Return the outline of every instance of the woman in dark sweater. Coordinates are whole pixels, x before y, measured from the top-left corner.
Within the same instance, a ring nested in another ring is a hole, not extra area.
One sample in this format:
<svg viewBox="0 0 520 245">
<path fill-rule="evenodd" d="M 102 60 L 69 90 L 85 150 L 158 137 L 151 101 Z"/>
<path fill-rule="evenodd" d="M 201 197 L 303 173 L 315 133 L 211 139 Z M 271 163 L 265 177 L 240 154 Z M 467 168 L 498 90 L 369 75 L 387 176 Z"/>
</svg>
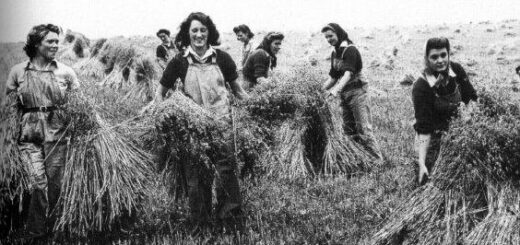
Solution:
<svg viewBox="0 0 520 245">
<path fill-rule="evenodd" d="M 369 106 L 369 98 L 367 93 L 368 85 L 362 74 L 362 62 L 360 53 L 349 38 L 347 33 L 336 23 L 331 23 L 322 28 L 322 32 L 329 43 L 333 48 L 331 59 L 331 67 L 329 73 L 329 78 L 324 84 L 322 88 L 329 96 L 341 100 L 345 133 L 361 144 L 373 155 L 377 158 L 382 159 L 382 155 L 372 130 Z"/>
<path fill-rule="evenodd" d="M 450 45 L 448 39 L 444 38 L 431 38 L 426 42 L 425 58 L 424 56 L 425 67 L 421 75 L 414 84 L 412 94 L 416 123 L 413 125 L 416 132 L 416 138 L 415 147 L 418 154 L 419 173 L 418 180 L 421 184 L 424 184 L 431 171 L 439 153 L 441 136 L 442 132 L 447 130 L 449 125 L 450 119 L 457 114 L 457 109 L 461 102 L 468 104 L 471 100 L 475 101 L 477 97 L 475 90 L 471 84 L 466 73 L 460 64 L 450 61 Z"/>
<path fill-rule="evenodd" d="M 261 44 L 257 47 L 255 51 L 250 54 L 245 63 L 243 68 L 244 82 L 243 87 L 248 91 L 252 89 L 256 84 L 269 82 L 269 72 L 276 67 L 277 63 L 277 59 L 276 55 L 279 51 L 281 49 L 281 45 L 284 38 L 284 34 L 277 32 L 269 32 L 264 38 Z"/>
</svg>

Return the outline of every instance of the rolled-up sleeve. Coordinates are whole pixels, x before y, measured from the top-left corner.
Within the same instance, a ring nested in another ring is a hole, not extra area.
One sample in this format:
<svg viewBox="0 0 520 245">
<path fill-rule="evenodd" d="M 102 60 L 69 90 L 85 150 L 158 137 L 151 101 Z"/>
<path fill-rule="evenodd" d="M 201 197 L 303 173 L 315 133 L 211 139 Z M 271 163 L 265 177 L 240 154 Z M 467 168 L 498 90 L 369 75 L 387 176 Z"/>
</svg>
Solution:
<svg viewBox="0 0 520 245">
<path fill-rule="evenodd" d="M 6 95 L 12 92 L 17 90 L 19 84 L 18 81 L 18 73 L 19 73 L 17 65 L 10 70 L 10 71 L 6 81 L 6 85 L 4 93 Z"/>
</svg>

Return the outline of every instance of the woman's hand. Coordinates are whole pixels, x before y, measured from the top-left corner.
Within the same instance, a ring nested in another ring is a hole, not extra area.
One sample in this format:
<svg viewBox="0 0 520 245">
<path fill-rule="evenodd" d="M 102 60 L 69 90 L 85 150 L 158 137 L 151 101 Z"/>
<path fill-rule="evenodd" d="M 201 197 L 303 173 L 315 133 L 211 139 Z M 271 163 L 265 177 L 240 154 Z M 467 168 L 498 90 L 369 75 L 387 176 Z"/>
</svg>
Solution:
<svg viewBox="0 0 520 245">
<path fill-rule="evenodd" d="M 327 90 L 328 90 L 335 84 L 337 80 L 332 78 L 333 77 L 329 77 L 323 84 L 321 88 L 322 91 L 327 92 Z"/>
<path fill-rule="evenodd" d="M 155 105 L 155 101 L 151 101 L 151 102 L 140 110 L 139 115 L 143 115 L 148 114 L 152 112 L 156 104 Z"/>
<path fill-rule="evenodd" d="M 424 163 L 419 163 L 419 171 L 418 182 L 422 185 L 429 177 L 429 173 L 427 168 Z"/>
<path fill-rule="evenodd" d="M 238 79 L 235 79 L 229 83 L 232 91 L 235 96 L 236 97 L 240 100 L 245 100 L 249 98 L 249 96 L 242 87 L 238 81 Z"/>
<path fill-rule="evenodd" d="M 334 97 L 338 97 L 340 92 L 339 91 L 339 90 L 335 88 L 331 88 L 331 89 L 325 91 L 326 96 Z"/>
<path fill-rule="evenodd" d="M 258 77 L 260 78 L 257 78 L 257 83 L 260 84 L 269 83 L 272 81 L 268 78 L 262 77 Z"/>
<path fill-rule="evenodd" d="M 429 177 L 429 172 L 426 166 L 426 158 L 431 139 L 431 134 L 417 134 L 415 140 L 415 149 L 418 155 L 419 174 L 418 178 L 418 182 L 422 185 L 425 180 Z"/>
<path fill-rule="evenodd" d="M 164 98 L 168 90 L 169 89 L 165 87 L 161 84 L 159 84 L 159 86 L 157 88 L 154 99 L 146 106 L 143 108 L 141 110 L 139 114 L 142 115 L 151 112 L 152 110 L 155 106 L 165 100 L 164 99 Z"/>
</svg>

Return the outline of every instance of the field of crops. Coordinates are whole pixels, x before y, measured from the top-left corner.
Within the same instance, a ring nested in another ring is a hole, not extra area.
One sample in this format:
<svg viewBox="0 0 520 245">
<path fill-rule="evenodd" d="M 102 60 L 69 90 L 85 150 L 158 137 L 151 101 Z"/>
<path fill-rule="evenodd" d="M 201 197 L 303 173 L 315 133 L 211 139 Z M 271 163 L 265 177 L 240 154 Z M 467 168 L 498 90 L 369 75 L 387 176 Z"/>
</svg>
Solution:
<svg viewBox="0 0 520 245">
<path fill-rule="evenodd" d="M 410 76 L 417 77 L 423 66 L 424 44 L 429 37 L 440 36 L 448 37 L 452 46 L 452 60 L 461 63 L 479 94 L 485 94 L 500 102 L 497 107 L 518 103 L 520 80 L 513 69 L 520 64 L 520 20 L 509 20 L 497 23 L 485 22 L 435 26 L 389 27 L 378 29 L 347 28 L 350 37 L 361 52 L 365 72 L 370 88 L 370 106 L 375 134 L 385 157 L 385 162 L 369 169 L 345 174 L 319 175 L 297 174 L 299 162 L 294 167 L 272 168 L 280 165 L 280 157 L 272 156 L 283 151 L 276 147 L 276 139 L 269 143 L 269 137 L 248 141 L 240 146 L 254 148 L 261 155 L 252 176 L 245 176 L 241 181 L 245 215 L 245 226 L 242 233 L 236 234 L 214 230 L 193 237 L 186 224 L 188 216 L 187 203 L 183 197 L 177 198 L 161 178 L 175 178 L 170 175 L 141 173 L 128 178 L 139 179 L 141 175 L 152 179 L 141 183 L 148 192 L 147 198 L 136 198 L 136 212 L 115 225 L 97 232 L 78 232 L 78 236 L 59 238 L 83 242 L 133 244 L 189 244 L 210 243 L 229 244 L 383 244 L 391 242 L 374 239 L 374 235 L 385 236 L 380 230 L 399 213 L 418 189 L 415 179 L 413 113 Z M 64 35 L 59 60 L 73 67 L 82 82 L 81 95 L 88 101 L 88 105 L 77 109 L 91 112 L 97 127 L 110 129 L 113 135 L 105 135 L 104 143 L 131 147 L 120 141 L 119 135 L 135 144 L 151 162 L 156 161 L 157 143 L 150 125 L 139 126 L 150 122 L 140 117 L 140 111 L 151 99 L 161 73 L 154 60 L 155 48 L 159 41 L 156 37 L 115 37 L 106 39 L 90 40 L 77 32 Z M 238 130 L 246 134 L 276 135 L 283 126 L 273 124 L 273 128 L 265 128 L 265 122 L 256 124 L 255 130 L 246 129 L 244 121 L 248 110 L 258 104 L 259 98 L 276 97 L 283 86 L 295 86 L 301 82 L 321 83 L 326 80 L 330 66 L 330 47 L 318 29 L 315 33 L 286 32 L 274 77 L 277 84 L 270 86 L 262 86 L 251 94 L 253 102 L 236 103 Z M 25 59 L 21 43 L 0 44 L 0 81 L 6 80 L 9 68 Z M 241 45 L 232 33 L 221 33 L 221 49 L 231 54 L 235 62 L 239 63 Z M 449 240 L 421 241 L 426 244 L 455 242 L 461 237 L 467 241 L 479 241 L 475 238 L 464 234 Z M 510 192 L 502 191 L 502 185 L 498 185 L 496 193 L 507 193 L 520 199 L 517 175 Z M 514 199 L 517 209 L 510 211 L 520 226 L 519 199 Z M 506 109 L 511 121 L 520 122 L 514 110 Z M 520 127 L 511 122 L 509 130 L 516 138 Z M 409 244 L 418 243 L 425 236 L 417 235 Z M 257 33 L 254 42 L 258 43 L 265 33 Z M 472 229 L 465 226 L 456 232 L 463 233 Z M 501 151 L 496 149 L 490 149 L 490 155 Z M 482 114 L 476 113 L 471 115 L 486 116 L 484 108 Z M 520 144 L 506 143 L 505 148 Z M 128 162 L 141 158 L 130 156 Z M 511 161 L 520 160 L 515 154 Z M 69 183 L 74 184 L 74 178 L 69 178 Z M 4 91 L 3 81 L 0 88 Z"/>
</svg>

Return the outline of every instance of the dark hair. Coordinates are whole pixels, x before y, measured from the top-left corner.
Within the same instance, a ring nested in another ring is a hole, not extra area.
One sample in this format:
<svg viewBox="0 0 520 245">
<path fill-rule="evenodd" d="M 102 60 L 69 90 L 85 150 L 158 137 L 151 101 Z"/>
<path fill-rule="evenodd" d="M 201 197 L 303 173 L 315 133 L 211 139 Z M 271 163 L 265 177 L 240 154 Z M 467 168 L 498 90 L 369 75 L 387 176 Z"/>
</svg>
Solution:
<svg viewBox="0 0 520 245">
<path fill-rule="evenodd" d="M 321 32 L 323 33 L 329 30 L 335 33 L 338 37 L 338 46 L 344 41 L 345 41 L 349 44 L 353 44 L 353 42 L 349 39 L 348 34 L 343 28 L 336 23 L 330 23 L 328 24 L 322 28 Z"/>
<path fill-rule="evenodd" d="M 517 74 L 518 73 L 520 72 L 520 65 L 518 66 L 517 66 L 515 70 Z"/>
<path fill-rule="evenodd" d="M 170 31 L 166 29 L 160 29 L 156 34 L 156 36 L 158 36 L 163 33 L 167 35 L 168 36 L 170 36 Z"/>
<path fill-rule="evenodd" d="M 266 34 L 266 35 L 263 39 L 262 43 L 256 48 L 258 49 L 262 49 L 266 51 L 272 58 L 271 66 L 272 68 L 276 67 L 277 63 L 277 59 L 275 55 L 272 52 L 270 47 L 273 41 L 278 40 L 282 41 L 284 39 L 284 35 L 282 33 L 278 32 L 270 32 Z"/>
<path fill-rule="evenodd" d="M 210 45 L 216 45 L 214 46 L 220 45 L 219 37 L 219 33 L 217 30 L 215 25 L 209 16 L 201 12 L 193 12 L 181 23 L 179 32 L 176 37 L 174 41 L 180 41 L 182 47 L 186 47 L 190 45 L 190 41 L 189 30 L 191 24 L 194 19 L 200 22 L 208 28 L 209 35 L 208 36 L 208 40 L 207 44 Z"/>
<path fill-rule="evenodd" d="M 35 57 L 37 53 L 37 45 L 41 44 L 42 40 L 46 37 L 49 32 L 53 32 L 59 35 L 61 34 L 60 29 L 58 26 L 51 24 L 43 24 L 35 26 L 29 31 L 29 32 L 27 36 L 27 40 L 25 45 L 23 49 L 29 58 L 31 59 Z"/>
<path fill-rule="evenodd" d="M 429 53 L 432 49 L 439 49 L 446 48 L 449 55 L 450 51 L 450 44 L 448 39 L 444 37 L 435 37 L 427 40 L 425 50 L 425 57 L 428 57 Z"/>
<path fill-rule="evenodd" d="M 241 24 L 241 25 L 234 27 L 233 30 L 235 34 L 238 34 L 238 32 L 242 32 L 242 33 L 246 34 L 249 39 L 255 36 L 254 35 L 248 26 L 244 24 Z"/>
</svg>

